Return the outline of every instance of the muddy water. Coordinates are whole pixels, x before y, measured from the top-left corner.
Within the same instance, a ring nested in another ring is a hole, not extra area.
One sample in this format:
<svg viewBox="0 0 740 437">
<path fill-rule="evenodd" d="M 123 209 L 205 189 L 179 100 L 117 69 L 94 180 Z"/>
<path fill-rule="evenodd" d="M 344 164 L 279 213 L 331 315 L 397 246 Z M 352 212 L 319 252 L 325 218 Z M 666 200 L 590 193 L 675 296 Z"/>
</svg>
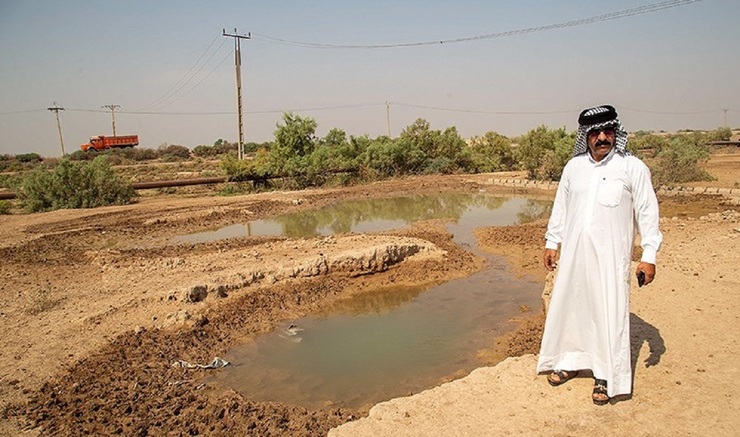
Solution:
<svg viewBox="0 0 740 437">
<path fill-rule="evenodd" d="M 524 308 L 538 308 L 542 284 L 514 278 L 506 272 L 505 260 L 488 255 L 487 268 L 467 278 L 452 281 L 427 289 L 416 287 L 391 288 L 365 293 L 342 301 L 323 313 L 288 322 L 273 332 L 232 350 L 224 357 L 233 364 L 214 376 L 212 381 L 232 388 L 255 400 L 283 402 L 311 407 L 340 406 L 363 408 L 384 400 L 417 392 L 454 378 L 463 376 L 481 364 L 477 356 L 479 351 L 491 346 L 493 337 L 511 328 L 510 318 L 518 316 Z M 477 194 L 443 194 L 438 196 L 421 196 L 340 203 L 324 209 L 275 219 L 272 223 L 260 223 L 282 229 L 280 234 L 295 236 L 320 235 L 335 232 L 364 232 L 402 227 L 416 220 L 445 217 L 450 220 L 448 227 L 458 243 L 479 254 L 473 233 L 476 227 L 520 223 L 540 217 L 548 212 L 549 203 L 518 198 L 500 198 Z"/>
<path fill-rule="evenodd" d="M 416 221 L 431 219 L 449 219 L 463 225 L 486 226 L 528 221 L 542 214 L 548 206 L 547 202 L 517 198 L 511 199 L 478 194 L 443 193 L 436 195 L 424 195 L 382 199 L 367 199 L 340 202 L 320 209 L 293 214 L 287 214 L 264 220 L 256 220 L 199 233 L 176 237 L 173 242 L 200 243 L 238 237 L 280 235 L 296 238 L 352 232 L 361 233 L 383 231 L 402 228 Z"/>
</svg>

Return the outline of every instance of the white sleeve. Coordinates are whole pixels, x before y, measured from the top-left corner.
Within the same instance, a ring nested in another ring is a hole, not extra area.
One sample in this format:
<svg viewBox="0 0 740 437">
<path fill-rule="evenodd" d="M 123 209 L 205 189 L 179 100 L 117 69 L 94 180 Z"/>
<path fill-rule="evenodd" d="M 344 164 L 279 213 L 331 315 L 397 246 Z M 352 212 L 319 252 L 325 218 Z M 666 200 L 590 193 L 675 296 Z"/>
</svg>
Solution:
<svg viewBox="0 0 740 437">
<path fill-rule="evenodd" d="M 632 181 L 633 208 L 638 231 L 641 236 L 641 244 L 643 251 L 641 261 L 653 264 L 657 263 L 656 262 L 657 253 L 661 246 L 663 238 L 662 234 L 659 229 L 659 210 L 657 198 L 651 182 L 651 176 L 649 168 L 639 159 L 634 158 L 635 165 L 631 166 L 630 174 Z"/>
<path fill-rule="evenodd" d="M 561 177 L 557 190 L 545 237 L 546 241 L 545 248 L 557 250 L 560 243 L 562 243 L 565 224 L 567 199 L 569 192 L 569 168 L 571 167 L 566 164 Z"/>
</svg>

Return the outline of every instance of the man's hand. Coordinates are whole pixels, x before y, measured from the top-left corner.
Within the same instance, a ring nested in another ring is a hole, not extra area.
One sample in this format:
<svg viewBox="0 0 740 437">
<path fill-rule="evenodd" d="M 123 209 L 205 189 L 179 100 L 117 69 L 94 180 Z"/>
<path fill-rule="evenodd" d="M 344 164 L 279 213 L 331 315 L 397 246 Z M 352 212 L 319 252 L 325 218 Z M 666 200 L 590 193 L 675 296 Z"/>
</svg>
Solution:
<svg viewBox="0 0 740 437">
<path fill-rule="evenodd" d="M 553 271 L 557 266 L 557 250 L 551 249 L 545 249 L 543 260 L 545 268 L 549 271 Z"/>
<path fill-rule="evenodd" d="M 640 262 L 637 266 L 635 273 L 643 272 L 645 276 L 645 285 L 650 284 L 654 280 L 656 273 L 656 269 L 655 265 L 650 263 L 644 262 Z"/>
</svg>

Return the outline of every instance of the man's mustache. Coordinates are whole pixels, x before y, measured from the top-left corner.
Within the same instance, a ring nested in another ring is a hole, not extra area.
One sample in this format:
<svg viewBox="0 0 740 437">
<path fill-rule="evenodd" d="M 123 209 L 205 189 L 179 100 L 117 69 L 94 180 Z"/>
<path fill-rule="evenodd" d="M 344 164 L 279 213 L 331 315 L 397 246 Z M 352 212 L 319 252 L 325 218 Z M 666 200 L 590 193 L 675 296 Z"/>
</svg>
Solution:
<svg viewBox="0 0 740 437">
<path fill-rule="evenodd" d="M 610 146 L 612 145 L 611 141 L 607 140 L 598 140 L 594 145 L 598 147 L 603 145 Z"/>
</svg>

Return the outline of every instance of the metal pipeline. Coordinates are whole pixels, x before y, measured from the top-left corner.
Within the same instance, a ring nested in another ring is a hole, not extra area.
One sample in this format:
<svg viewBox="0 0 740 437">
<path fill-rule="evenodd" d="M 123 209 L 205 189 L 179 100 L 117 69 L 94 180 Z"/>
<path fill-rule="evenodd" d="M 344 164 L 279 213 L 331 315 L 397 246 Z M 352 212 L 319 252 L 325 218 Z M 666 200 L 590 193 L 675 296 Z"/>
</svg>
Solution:
<svg viewBox="0 0 740 437">
<path fill-rule="evenodd" d="M 137 190 L 146 189 L 162 188 L 184 186 L 223 183 L 229 180 L 225 177 L 210 177 L 208 178 L 185 179 L 177 180 L 154 181 L 146 182 L 135 182 L 131 184 L 133 188 Z M 0 200 L 9 200 L 17 197 L 16 193 L 12 192 L 0 192 Z"/>
</svg>

